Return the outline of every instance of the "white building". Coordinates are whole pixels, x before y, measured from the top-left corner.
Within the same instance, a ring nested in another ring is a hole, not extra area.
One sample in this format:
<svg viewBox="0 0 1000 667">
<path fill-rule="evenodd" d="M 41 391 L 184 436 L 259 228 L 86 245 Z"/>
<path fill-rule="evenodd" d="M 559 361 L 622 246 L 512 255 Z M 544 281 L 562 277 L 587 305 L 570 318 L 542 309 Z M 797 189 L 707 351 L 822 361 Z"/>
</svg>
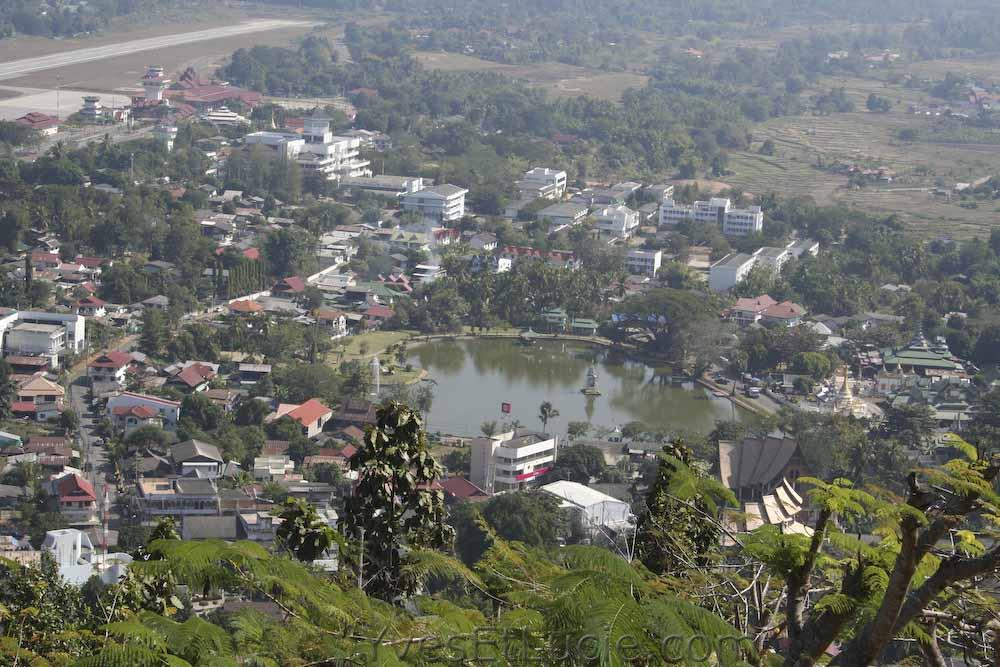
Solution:
<svg viewBox="0 0 1000 667">
<path fill-rule="evenodd" d="M 261 542 L 270 545 L 274 543 L 277 528 L 284 522 L 280 517 L 264 511 L 254 511 L 252 512 L 242 512 L 238 513 L 239 526 L 245 539 L 256 542 Z"/>
<path fill-rule="evenodd" d="M 567 181 L 567 175 L 565 171 L 536 167 L 525 173 L 521 180 L 516 183 L 519 198 L 531 200 L 541 198 L 555 200 L 561 199 L 566 191 Z"/>
<path fill-rule="evenodd" d="M 91 119 L 95 119 L 103 115 L 104 111 L 99 96 L 91 95 L 87 95 L 82 98 L 83 104 L 80 110 L 80 115 L 87 117 Z"/>
<path fill-rule="evenodd" d="M 288 456 L 264 456 L 262 457 L 256 457 L 254 461 L 252 474 L 254 479 L 260 481 L 272 481 L 282 479 L 288 474 L 294 472 L 294 462 L 291 461 Z"/>
<path fill-rule="evenodd" d="M 733 253 L 720 260 L 711 266 L 709 276 L 709 288 L 716 292 L 726 292 L 743 280 L 753 268 L 756 262 L 756 257 L 741 253 Z"/>
<path fill-rule="evenodd" d="M 172 152 L 178 132 L 178 127 L 168 124 L 156 126 L 153 132 L 154 137 L 165 145 L 167 152 Z"/>
<path fill-rule="evenodd" d="M 170 85 L 171 81 L 164 76 L 164 68 L 160 66 L 149 66 L 141 82 L 145 92 L 145 98 L 147 102 L 151 102 L 160 103 L 164 101 L 164 94 Z"/>
<path fill-rule="evenodd" d="M 723 224 L 723 233 L 732 236 L 744 236 L 748 234 L 762 232 L 763 228 L 763 213 L 761 207 L 757 206 L 753 206 L 746 209 L 731 209 L 725 213 Z"/>
<path fill-rule="evenodd" d="M 619 531 L 628 527 L 631 515 L 630 504 L 576 482 L 561 480 L 540 486 L 541 491 L 559 499 L 561 507 L 578 515 L 585 530 L 592 536 L 605 533 L 610 537 L 610 531 Z"/>
<path fill-rule="evenodd" d="M 554 204 L 543 209 L 537 213 L 537 219 L 541 221 L 548 221 L 552 226 L 551 232 L 583 222 L 589 212 L 589 207 L 584 204 L 570 202 L 568 203 Z"/>
<path fill-rule="evenodd" d="M 631 249 L 625 254 L 625 265 L 628 272 L 637 275 L 642 275 L 655 276 L 659 270 L 662 264 L 662 250 Z"/>
<path fill-rule="evenodd" d="M 790 247 L 763 247 L 754 253 L 758 265 L 766 268 L 774 274 L 779 273 L 783 267 L 793 256 Z"/>
<path fill-rule="evenodd" d="M 519 490 L 535 485 L 544 474 L 550 470 L 556 458 L 558 439 L 546 434 L 522 430 L 509 432 L 492 437 L 474 438 L 471 445 L 470 481 L 491 493 Z"/>
<path fill-rule="evenodd" d="M 400 198 L 400 205 L 403 211 L 418 213 L 428 219 L 443 222 L 452 222 L 461 220 L 465 215 L 465 198 L 468 190 L 449 184 L 443 184 L 425 188 L 413 193 L 404 194 Z"/>
<path fill-rule="evenodd" d="M 412 281 L 414 285 L 419 285 L 432 282 L 445 276 L 446 272 L 441 266 L 435 265 L 420 264 L 413 268 L 412 275 L 413 279 Z"/>
<path fill-rule="evenodd" d="M 234 127 L 245 125 L 249 125 L 250 121 L 245 117 L 240 115 L 224 106 L 221 106 L 201 115 L 201 120 L 213 124 Z"/>
<path fill-rule="evenodd" d="M 661 204 L 659 222 L 660 226 L 673 225 L 685 220 L 707 223 L 721 224 L 724 233 L 731 235 L 742 235 L 763 231 L 763 213 L 758 205 L 747 209 L 734 209 L 729 198 L 712 198 L 707 201 L 696 201 L 690 206 L 679 204 L 669 197 Z"/>
<path fill-rule="evenodd" d="M 133 559 L 129 554 L 121 553 L 98 554 L 87 533 L 73 528 L 48 531 L 41 548 L 53 557 L 61 577 L 68 583 L 81 587 L 93 576 L 98 576 L 105 585 L 112 585 L 120 581 L 126 574 Z"/>
<path fill-rule="evenodd" d="M 600 233 L 618 239 L 627 239 L 634 235 L 639 225 L 639 213 L 623 205 L 605 207 L 595 212 L 594 216 Z"/>
<path fill-rule="evenodd" d="M 395 199 L 401 196 L 418 192 L 424 188 L 423 178 L 417 177 L 382 175 L 350 177 L 341 178 L 340 183 L 341 187 L 346 188 L 355 193 L 366 193 Z"/>
<path fill-rule="evenodd" d="M 58 357 L 64 354 L 78 354 L 86 348 L 86 317 L 76 314 L 66 314 L 35 311 L 20 311 L 0 310 L 0 343 L 5 355 L 36 356 L 46 356 L 53 365 L 58 365 Z"/>
<path fill-rule="evenodd" d="M 289 159 L 295 159 L 306 176 L 320 177 L 332 181 L 338 181 L 343 178 L 369 177 L 372 173 L 369 167 L 369 161 L 360 158 L 361 138 L 335 136 L 330 129 L 330 120 L 323 118 L 307 118 L 304 122 L 304 131 L 302 136 L 293 133 L 268 131 L 250 133 L 243 138 L 247 146 L 262 145 Z"/>
</svg>

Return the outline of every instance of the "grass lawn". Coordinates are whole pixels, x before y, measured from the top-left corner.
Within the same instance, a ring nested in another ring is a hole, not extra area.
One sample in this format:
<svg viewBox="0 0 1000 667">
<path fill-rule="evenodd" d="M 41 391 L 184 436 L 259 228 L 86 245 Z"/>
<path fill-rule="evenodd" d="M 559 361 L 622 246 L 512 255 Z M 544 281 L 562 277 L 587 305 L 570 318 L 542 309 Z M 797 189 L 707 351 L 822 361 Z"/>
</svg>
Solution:
<svg viewBox="0 0 1000 667">
<path fill-rule="evenodd" d="M 342 359 L 336 346 L 338 341 L 334 342 L 335 347 L 328 355 L 328 361 L 335 363 L 355 360 L 364 361 L 370 360 L 373 356 L 383 354 L 388 348 L 408 339 L 417 332 L 409 331 L 375 331 L 350 337 L 342 342 L 346 343 Z M 364 347 L 364 354 L 361 353 Z"/>
</svg>

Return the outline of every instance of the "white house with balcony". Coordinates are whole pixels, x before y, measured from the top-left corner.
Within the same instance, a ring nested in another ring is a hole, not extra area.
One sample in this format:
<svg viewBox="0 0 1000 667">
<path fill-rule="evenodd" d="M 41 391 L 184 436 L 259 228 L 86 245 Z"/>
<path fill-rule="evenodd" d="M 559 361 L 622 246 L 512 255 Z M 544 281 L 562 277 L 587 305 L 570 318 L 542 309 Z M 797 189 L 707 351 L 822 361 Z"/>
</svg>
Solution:
<svg viewBox="0 0 1000 667">
<path fill-rule="evenodd" d="M 465 215 L 465 200 L 468 190 L 449 184 L 442 184 L 421 189 L 415 192 L 401 195 L 399 199 L 401 209 L 406 212 L 416 213 L 427 219 L 440 222 L 453 222 L 461 220 Z"/>
<path fill-rule="evenodd" d="M 547 434 L 523 430 L 517 430 L 494 436 L 473 439 L 471 448 L 470 481 L 489 492 L 495 493 L 520 490 L 536 485 L 552 467 L 556 458 L 558 439 Z"/>
</svg>

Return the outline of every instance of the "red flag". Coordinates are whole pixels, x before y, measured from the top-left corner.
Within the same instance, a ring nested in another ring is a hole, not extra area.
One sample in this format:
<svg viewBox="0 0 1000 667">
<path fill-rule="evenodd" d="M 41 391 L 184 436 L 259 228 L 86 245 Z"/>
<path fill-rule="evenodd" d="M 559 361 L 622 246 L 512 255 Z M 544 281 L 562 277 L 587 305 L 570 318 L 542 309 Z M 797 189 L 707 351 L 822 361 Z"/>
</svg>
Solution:
<svg viewBox="0 0 1000 667">
<path fill-rule="evenodd" d="M 512 406 L 511 403 L 503 402 L 502 401 L 501 408 L 502 413 L 506 414 L 510 414 L 512 410 Z"/>
</svg>

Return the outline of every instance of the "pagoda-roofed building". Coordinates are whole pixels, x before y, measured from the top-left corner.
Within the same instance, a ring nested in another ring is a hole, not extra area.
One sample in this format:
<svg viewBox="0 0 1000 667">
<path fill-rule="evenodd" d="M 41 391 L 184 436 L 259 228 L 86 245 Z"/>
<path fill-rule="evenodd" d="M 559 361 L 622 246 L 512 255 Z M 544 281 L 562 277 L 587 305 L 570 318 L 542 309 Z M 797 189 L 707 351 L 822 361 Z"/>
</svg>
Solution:
<svg viewBox="0 0 1000 667">
<path fill-rule="evenodd" d="M 944 338 L 940 337 L 931 342 L 921 333 L 904 346 L 884 348 L 877 351 L 862 352 L 859 359 L 863 374 L 869 377 L 880 378 L 892 376 L 902 377 L 909 375 L 940 378 L 948 377 L 965 378 L 969 377 L 970 369 L 969 365 L 951 352 Z"/>
</svg>

